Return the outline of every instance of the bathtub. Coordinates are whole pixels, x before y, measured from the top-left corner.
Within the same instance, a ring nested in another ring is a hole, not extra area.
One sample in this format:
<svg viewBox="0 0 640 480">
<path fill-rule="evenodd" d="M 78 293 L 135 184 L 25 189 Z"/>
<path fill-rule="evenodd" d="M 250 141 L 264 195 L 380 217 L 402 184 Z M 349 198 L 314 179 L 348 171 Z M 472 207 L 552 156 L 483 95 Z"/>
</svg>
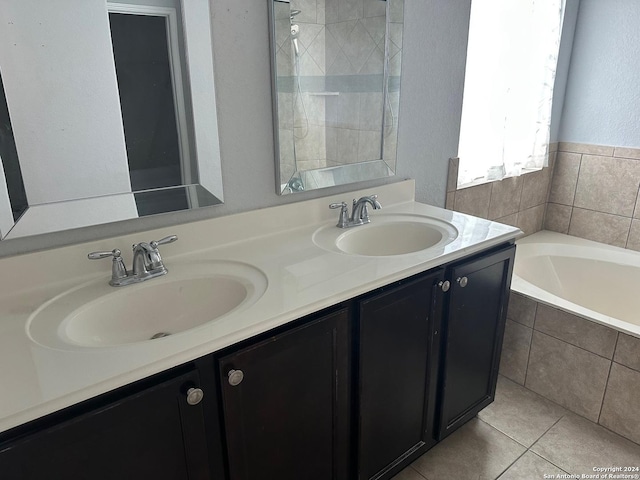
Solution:
<svg viewBox="0 0 640 480">
<path fill-rule="evenodd" d="M 533 299 L 636 337 L 640 337 L 640 253 L 550 231 L 542 231 L 517 241 L 516 257 L 511 289 Z"/>
</svg>

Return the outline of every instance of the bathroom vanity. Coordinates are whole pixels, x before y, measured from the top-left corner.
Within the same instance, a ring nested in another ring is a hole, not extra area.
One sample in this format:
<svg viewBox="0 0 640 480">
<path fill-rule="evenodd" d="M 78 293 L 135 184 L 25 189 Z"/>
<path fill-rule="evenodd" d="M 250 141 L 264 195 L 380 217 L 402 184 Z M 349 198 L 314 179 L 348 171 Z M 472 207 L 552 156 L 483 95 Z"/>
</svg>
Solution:
<svg viewBox="0 0 640 480">
<path fill-rule="evenodd" d="M 5 478 L 306 479 L 387 479 L 463 424 L 493 400 L 517 235 L 515 228 L 413 202 L 413 181 L 376 188 L 386 218 L 371 212 L 371 223 L 420 223 L 413 217 L 431 218 L 437 230 L 444 221 L 449 227 L 431 247 L 397 255 L 340 253 L 324 247 L 318 236 L 337 220 L 327 204 L 349 198 L 346 194 L 174 228 L 181 241 L 165 248 L 166 279 L 148 282 L 169 282 L 174 264 L 178 273 L 197 256 L 199 266 L 215 260 L 242 261 L 263 272 L 268 284 L 263 294 L 251 304 L 221 315 L 218 320 L 155 340 L 96 346 L 74 342 L 43 345 L 31 337 L 29 323 L 47 301 L 54 302 L 81 282 L 108 281 L 108 270 L 88 261 L 73 272 L 75 281 L 56 284 L 46 277 L 37 291 L 23 286 L 2 305 L 5 330 L 19 346 L 14 349 L 14 362 L 30 357 L 33 371 L 20 382 L 17 374 L 1 373 L 0 380 L 9 397 L 1 408 L 0 472 Z M 84 250 L 107 250 L 132 241 L 127 237 L 24 256 L 23 261 L 60 262 Z M 14 267 L 19 260 L 11 257 L 2 267 Z M 24 403 L 20 408 L 16 388 L 22 388 Z M 158 238 L 171 231 L 145 233 Z M 214 232 L 220 232 L 213 246 L 208 245 Z M 279 222 L 298 225 L 284 230 Z M 246 241 L 248 229 L 259 230 Z M 170 254 L 183 241 L 183 250 Z M 1 353 L 6 366 L 10 353 Z M 356 198 L 372 192 L 353 192 Z"/>
</svg>

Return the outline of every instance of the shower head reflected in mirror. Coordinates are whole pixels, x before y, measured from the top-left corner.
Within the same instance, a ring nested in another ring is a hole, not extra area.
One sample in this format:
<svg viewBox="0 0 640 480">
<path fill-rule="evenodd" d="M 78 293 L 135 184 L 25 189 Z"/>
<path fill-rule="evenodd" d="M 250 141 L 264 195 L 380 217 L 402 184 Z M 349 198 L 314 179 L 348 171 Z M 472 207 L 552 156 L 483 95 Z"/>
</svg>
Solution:
<svg viewBox="0 0 640 480">
<path fill-rule="evenodd" d="M 295 9 L 290 11 L 291 31 L 291 36 L 293 43 L 295 54 L 297 58 L 300 53 L 299 48 L 298 41 L 297 37 L 299 32 L 299 27 L 297 24 L 293 24 L 294 17 L 300 14 L 301 10 Z"/>
</svg>

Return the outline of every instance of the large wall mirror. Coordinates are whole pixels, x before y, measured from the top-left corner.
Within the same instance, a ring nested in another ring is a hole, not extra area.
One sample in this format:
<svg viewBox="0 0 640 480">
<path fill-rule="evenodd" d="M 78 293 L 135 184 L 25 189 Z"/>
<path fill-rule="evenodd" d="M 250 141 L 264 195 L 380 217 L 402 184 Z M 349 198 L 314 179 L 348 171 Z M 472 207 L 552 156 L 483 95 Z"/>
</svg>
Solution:
<svg viewBox="0 0 640 480">
<path fill-rule="evenodd" d="M 403 0 L 268 0 L 270 4 L 270 19 L 276 149 L 276 189 L 279 195 L 390 176 L 395 172 L 403 28 Z"/>
<path fill-rule="evenodd" d="M 146 215 L 220 204 L 223 200 L 213 66 L 209 0 L 126 0 L 118 3 L 101 0 L 2 0 L 0 7 L 0 185 L 0 239 L 7 239 L 135 218 Z"/>
</svg>

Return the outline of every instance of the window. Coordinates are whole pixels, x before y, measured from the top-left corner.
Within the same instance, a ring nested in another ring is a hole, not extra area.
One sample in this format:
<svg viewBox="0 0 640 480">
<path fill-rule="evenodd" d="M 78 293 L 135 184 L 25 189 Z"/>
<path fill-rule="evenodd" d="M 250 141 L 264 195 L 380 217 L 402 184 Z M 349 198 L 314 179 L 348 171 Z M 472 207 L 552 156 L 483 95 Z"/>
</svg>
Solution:
<svg viewBox="0 0 640 480">
<path fill-rule="evenodd" d="M 552 99 L 563 20 L 565 0 L 472 0 L 460 138 L 458 153 L 460 160 L 458 188 L 519 175 L 524 171 L 541 169 L 547 162 L 550 131 Z"/>
</svg>

